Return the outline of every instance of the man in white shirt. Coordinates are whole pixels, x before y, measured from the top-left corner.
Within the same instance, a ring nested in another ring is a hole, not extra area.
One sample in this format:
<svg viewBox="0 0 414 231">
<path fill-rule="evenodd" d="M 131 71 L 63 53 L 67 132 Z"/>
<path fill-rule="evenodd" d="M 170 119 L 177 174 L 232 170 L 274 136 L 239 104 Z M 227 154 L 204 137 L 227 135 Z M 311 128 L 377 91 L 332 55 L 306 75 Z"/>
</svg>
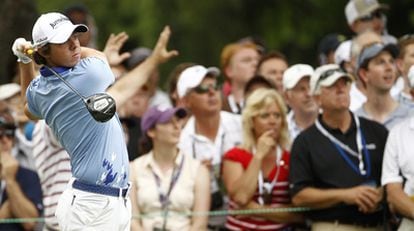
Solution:
<svg viewBox="0 0 414 231">
<path fill-rule="evenodd" d="M 414 192 L 414 179 L 413 168 L 414 157 L 412 153 L 414 146 L 413 142 L 414 138 L 414 117 L 411 115 L 410 117 L 393 127 L 390 132 L 386 144 L 383 161 L 381 182 L 383 186 L 386 186 L 387 194 L 387 200 L 394 210 L 396 212 L 404 217 L 398 230 L 403 231 L 414 230 L 414 202 L 413 198 Z M 414 75 L 409 75 L 410 96 L 414 97 Z"/>
<path fill-rule="evenodd" d="M 189 109 L 192 115 L 187 122 L 181 134 L 179 146 L 184 153 L 192 155 L 193 157 L 202 161 L 211 171 L 211 186 L 212 199 L 211 210 L 220 209 L 224 208 L 224 198 L 219 186 L 220 169 L 221 159 L 224 153 L 231 148 L 241 143 L 241 121 L 240 116 L 227 112 L 221 110 L 221 105 L 220 90 L 217 81 L 219 70 L 214 67 L 206 68 L 200 65 L 186 68 L 179 77 L 177 84 L 177 91 L 179 98 L 182 98 L 186 108 Z M 209 219 L 209 228 L 216 229 L 223 226 L 226 217 L 214 217 Z"/>
<path fill-rule="evenodd" d="M 305 64 L 295 64 L 290 67 L 284 72 L 283 77 L 283 85 L 284 95 L 286 102 L 291 109 L 287 116 L 288 125 L 289 129 L 289 134 L 292 142 L 299 133 L 313 124 L 318 114 L 318 107 L 310 91 L 310 77 L 314 72 L 313 68 L 309 65 Z"/>
</svg>

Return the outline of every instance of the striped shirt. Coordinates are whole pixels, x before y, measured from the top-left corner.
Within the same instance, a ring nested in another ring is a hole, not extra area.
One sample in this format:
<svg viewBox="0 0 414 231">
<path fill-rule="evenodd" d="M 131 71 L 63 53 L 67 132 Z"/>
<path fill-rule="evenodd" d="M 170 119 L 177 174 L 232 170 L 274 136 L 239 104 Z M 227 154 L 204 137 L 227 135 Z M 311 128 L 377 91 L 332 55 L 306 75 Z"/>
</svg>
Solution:
<svg viewBox="0 0 414 231">
<path fill-rule="evenodd" d="M 50 128 L 46 124 L 44 120 L 39 120 L 35 126 L 33 137 L 33 154 L 35 161 L 35 165 L 37 169 L 41 184 L 43 195 L 45 225 L 50 228 L 55 229 L 59 228 L 55 215 L 54 216 L 57 205 L 60 196 L 66 188 L 69 181 L 72 175 L 71 172 L 70 161 L 69 156 L 65 150 L 63 149 L 54 136 Z"/>
<path fill-rule="evenodd" d="M 260 217 L 255 217 L 254 215 L 244 216 L 236 216 L 228 215 L 225 227 L 230 230 L 282 230 L 288 227 L 289 224 L 273 222 Z M 283 165 L 279 166 L 280 170 L 276 183 L 272 190 L 272 201 L 268 206 L 275 208 L 290 204 L 290 199 L 288 191 L 289 187 L 288 181 L 289 165 L 290 154 L 285 150 L 282 155 Z M 237 162 L 241 164 L 244 170 L 248 169 L 249 164 L 252 159 L 253 155 L 245 150 L 238 148 L 234 148 L 226 153 L 223 160 L 227 160 Z M 276 174 L 278 168 L 276 164 L 267 177 L 268 181 L 272 181 Z M 230 211 L 239 209 L 239 205 L 230 198 L 229 203 L 229 209 Z M 259 204 L 259 192 L 258 186 L 251 200 Z"/>
</svg>

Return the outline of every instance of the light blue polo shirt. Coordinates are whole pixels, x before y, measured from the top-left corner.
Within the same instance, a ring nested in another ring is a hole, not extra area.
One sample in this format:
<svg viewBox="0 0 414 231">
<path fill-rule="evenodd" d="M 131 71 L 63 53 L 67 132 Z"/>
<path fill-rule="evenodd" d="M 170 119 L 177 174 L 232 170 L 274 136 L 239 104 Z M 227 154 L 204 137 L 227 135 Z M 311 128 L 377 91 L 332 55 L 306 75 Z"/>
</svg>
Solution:
<svg viewBox="0 0 414 231">
<path fill-rule="evenodd" d="M 71 159 L 72 171 L 73 176 L 83 182 L 114 187 L 126 187 L 128 180 L 128 156 L 122 128 L 117 114 L 111 119 L 104 123 L 95 121 L 86 108 L 80 97 L 73 92 L 57 77 L 53 74 L 49 76 L 39 76 L 31 82 L 27 90 L 26 94 L 29 111 L 34 115 L 45 120 L 52 130 L 59 141 L 69 154 Z M 63 70 L 60 74 L 76 89 L 83 95 L 87 97 L 96 93 L 103 93 L 114 81 L 114 77 L 108 64 L 99 58 L 89 57 L 80 61 L 77 65 L 70 69 Z"/>
</svg>

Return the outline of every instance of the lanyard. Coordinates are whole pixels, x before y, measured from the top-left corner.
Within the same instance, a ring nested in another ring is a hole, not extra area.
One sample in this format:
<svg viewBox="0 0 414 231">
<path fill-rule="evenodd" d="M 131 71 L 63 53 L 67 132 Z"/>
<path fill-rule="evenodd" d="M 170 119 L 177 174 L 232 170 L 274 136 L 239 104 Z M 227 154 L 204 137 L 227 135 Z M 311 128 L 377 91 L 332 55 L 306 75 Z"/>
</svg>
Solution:
<svg viewBox="0 0 414 231">
<path fill-rule="evenodd" d="M 276 157 L 275 162 L 277 170 L 272 182 L 268 183 L 267 181 L 265 184 L 263 176 L 263 171 L 260 169 L 258 177 L 258 184 L 259 196 L 258 201 L 260 205 L 264 205 L 265 201 L 263 197 L 264 192 L 265 192 L 267 196 L 271 196 L 272 194 L 273 189 L 277 182 L 277 180 L 279 176 L 280 170 L 284 164 L 284 162 L 282 159 L 282 152 L 280 147 L 279 145 L 276 149 Z"/>
<path fill-rule="evenodd" d="M 359 121 L 360 122 L 358 117 L 354 115 L 354 118 L 356 126 L 356 135 L 357 153 L 347 145 L 340 141 L 326 130 L 320 123 L 319 120 L 315 120 L 315 124 L 318 130 L 333 143 L 341 156 L 353 170 L 359 174 L 364 176 L 369 177 L 371 172 L 370 159 L 366 146 L 366 142 L 361 130 Z M 357 158 L 358 158 L 359 163 L 357 168 L 345 152 Z M 367 165 L 365 169 L 364 158 Z M 362 150 L 364 151 L 364 157 L 363 159 Z"/>
<path fill-rule="evenodd" d="M 0 180 L 0 205 L 2 204 L 3 196 L 6 185 L 6 182 L 4 180 Z"/>
<path fill-rule="evenodd" d="M 184 156 L 182 156 L 182 159 L 178 168 L 174 167 L 171 178 L 170 184 L 168 190 L 166 194 L 164 193 L 161 187 L 161 181 L 159 176 L 151 169 L 152 172 L 156 181 L 157 187 L 159 194 L 159 200 L 161 204 L 163 210 L 165 210 L 167 207 L 169 203 L 169 196 L 177 181 L 181 172 L 183 166 L 184 160 Z"/>
</svg>

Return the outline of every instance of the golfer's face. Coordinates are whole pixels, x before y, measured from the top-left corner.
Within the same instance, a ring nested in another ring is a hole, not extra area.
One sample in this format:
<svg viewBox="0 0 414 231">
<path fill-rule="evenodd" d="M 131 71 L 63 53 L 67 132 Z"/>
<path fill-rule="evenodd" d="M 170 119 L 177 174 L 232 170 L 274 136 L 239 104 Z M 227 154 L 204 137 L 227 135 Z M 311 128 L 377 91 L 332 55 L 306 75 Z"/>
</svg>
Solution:
<svg viewBox="0 0 414 231">
<path fill-rule="evenodd" d="M 72 67 L 74 66 L 78 63 L 81 58 L 81 49 L 80 45 L 79 38 L 80 33 L 73 33 L 69 39 L 64 43 L 60 44 L 50 44 L 51 48 L 49 62 L 52 66 Z"/>
</svg>

